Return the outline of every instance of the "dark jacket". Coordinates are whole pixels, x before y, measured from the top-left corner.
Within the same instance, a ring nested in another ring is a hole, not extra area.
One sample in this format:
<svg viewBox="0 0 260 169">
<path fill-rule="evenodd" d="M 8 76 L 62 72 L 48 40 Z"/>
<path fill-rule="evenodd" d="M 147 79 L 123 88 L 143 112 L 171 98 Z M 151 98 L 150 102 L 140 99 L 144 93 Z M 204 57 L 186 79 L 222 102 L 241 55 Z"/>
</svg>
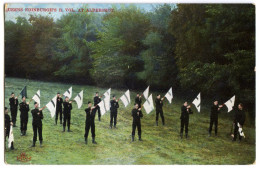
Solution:
<svg viewBox="0 0 260 169">
<path fill-rule="evenodd" d="M 29 107 L 29 105 L 27 103 L 23 102 L 22 101 L 19 105 L 20 108 L 19 109 L 21 113 L 21 116 L 24 117 L 28 117 Z"/>
<path fill-rule="evenodd" d="M 42 126 L 42 123 L 43 115 L 42 111 L 39 111 L 39 109 L 35 109 L 31 110 L 31 111 L 33 119 L 32 121 L 32 125 Z M 37 113 L 41 112 L 40 113 L 40 114 Z"/>
<path fill-rule="evenodd" d="M 162 110 L 163 102 L 161 99 L 156 98 L 155 100 L 156 106 L 156 110 L 159 111 L 157 110 Z"/>
<path fill-rule="evenodd" d="M 58 97 L 57 97 L 56 110 L 61 110 L 62 108 L 63 99 Z"/>
<path fill-rule="evenodd" d="M 95 96 L 94 99 L 94 106 L 95 106 L 101 102 L 101 98 L 100 100 L 99 96 Z"/>
<path fill-rule="evenodd" d="M 182 120 L 187 119 L 189 119 L 189 114 L 193 114 L 193 111 L 189 108 L 188 110 L 187 107 L 183 105 L 181 108 L 181 115 L 180 119 L 184 119 Z"/>
<path fill-rule="evenodd" d="M 91 110 L 91 108 L 87 108 L 85 109 L 86 115 L 86 123 L 89 122 L 94 121 L 95 117 L 96 108 L 95 108 Z"/>
<path fill-rule="evenodd" d="M 213 103 L 213 106 L 211 108 L 210 118 L 215 119 L 219 118 L 218 117 L 218 114 L 221 112 L 217 109 L 219 109 L 219 105 L 214 105 Z"/>
<path fill-rule="evenodd" d="M 235 112 L 234 119 L 234 123 L 238 123 L 243 126 L 245 121 L 246 115 L 245 117 L 245 112 L 243 110 L 239 110 L 239 109 Z"/>
<path fill-rule="evenodd" d="M 63 102 L 63 113 L 66 114 L 70 114 L 72 109 L 72 104 L 68 102 Z"/>
<path fill-rule="evenodd" d="M 143 116 L 141 109 L 140 112 L 139 110 L 134 108 L 132 111 L 133 123 L 140 123 L 141 116 L 142 118 Z M 137 115 L 137 113 L 138 111 L 139 113 L 139 115 Z"/>
<path fill-rule="evenodd" d="M 135 98 L 135 103 L 137 103 L 139 107 L 141 107 L 142 99 L 138 97 Z"/>
<path fill-rule="evenodd" d="M 119 106 L 118 102 L 114 101 L 116 100 L 111 100 L 110 102 L 111 108 L 110 106 L 110 111 L 114 113 L 117 113 L 117 108 L 118 110 Z"/>
<path fill-rule="evenodd" d="M 13 97 L 12 96 L 9 100 L 10 109 L 17 109 L 18 105 L 18 99 L 16 99 Z"/>
</svg>

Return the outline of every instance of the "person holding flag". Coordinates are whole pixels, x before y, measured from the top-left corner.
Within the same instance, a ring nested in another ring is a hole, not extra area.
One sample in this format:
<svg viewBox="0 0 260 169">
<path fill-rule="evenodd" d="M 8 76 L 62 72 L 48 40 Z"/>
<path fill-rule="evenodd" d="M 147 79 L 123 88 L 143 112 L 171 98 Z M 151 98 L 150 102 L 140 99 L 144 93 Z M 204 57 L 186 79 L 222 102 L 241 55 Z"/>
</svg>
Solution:
<svg viewBox="0 0 260 169">
<path fill-rule="evenodd" d="M 193 111 L 189 108 L 192 106 L 188 105 L 188 104 L 186 100 L 181 108 L 181 115 L 180 120 L 181 118 L 181 123 L 180 136 L 182 140 L 183 136 L 183 131 L 185 126 L 185 136 L 187 140 L 188 137 L 188 132 L 189 118 L 189 114 L 193 114 Z"/>
<path fill-rule="evenodd" d="M 56 109 L 55 115 L 56 113 L 55 121 L 56 126 L 57 124 L 59 114 L 60 116 L 60 124 L 62 124 L 62 108 L 63 98 L 62 100 L 61 96 L 59 92 L 57 94 Z"/>
<path fill-rule="evenodd" d="M 142 95 L 138 95 L 140 94 L 138 92 L 137 95 L 135 99 L 135 104 L 138 104 L 139 109 L 141 107 L 142 99 L 141 100 Z"/>
<path fill-rule="evenodd" d="M 117 101 L 115 95 L 113 95 L 112 100 L 110 102 L 111 107 L 110 108 L 110 127 L 112 130 L 113 121 L 114 123 L 114 128 L 116 128 L 117 118 L 117 109 L 119 108 L 118 99 Z"/>
<path fill-rule="evenodd" d="M 42 120 L 44 117 L 43 118 L 42 107 L 40 110 L 38 107 L 38 103 L 36 102 L 34 102 L 34 105 L 35 109 L 31 110 L 32 117 L 33 117 L 32 121 L 33 131 L 33 143 L 31 147 L 35 147 L 35 144 L 37 140 L 37 131 L 39 135 L 40 145 L 41 147 L 42 145 L 43 140 L 42 135 Z"/>
<path fill-rule="evenodd" d="M 97 144 L 97 142 L 95 140 L 95 124 L 94 119 L 95 121 L 95 115 L 97 108 L 97 106 L 93 107 L 92 108 L 92 104 L 89 100 L 88 104 L 88 108 L 85 109 L 86 115 L 85 130 L 85 136 L 84 134 L 85 139 L 85 143 L 86 145 L 88 141 L 87 140 L 90 127 L 91 129 L 92 138 L 92 142 L 93 144 Z"/>
<path fill-rule="evenodd" d="M 12 91 L 11 96 L 9 100 L 9 102 L 11 114 L 13 125 L 13 127 L 16 127 L 16 120 L 17 114 L 18 102 L 18 98 L 16 97 L 15 96 L 13 92 Z"/>
<path fill-rule="evenodd" d="M 133 143 L 135 136 L 135 131 L 137 126 L 138 131 L 139 141 L 142 141 L 141 136 L 141 119 L 143 116 L 141 109 L 141 106 L 140 109 L 138 103 L 135 103 L 134 108 L 132 111 L 133 122 L 132 125 L 132 141 Z"/>
<path fill-rule="evenodd" d="M 29 104 L 29 102 L 26 102 L 26 96 L 24 96 L 22 97 L 22 101 L 19 105 L 20 109 L 19 107 L 20 113 L 20 124 L 21 136 L 22 136 L 26 135 L 28 120 Z"/>
<path fill-rule="evenodd" d="M 101 101 L 101 97 L 100 97 L 98 92 L 96 92 L 96 94 L 94 98 L 94 106 L 96 106 L 98 113 L 98 120 L 101 121 L 101 116 L 100 107 L 98 105 Z"/>
<path fill-rule="evenodd" d="M 232 141 L 236 141 L 237 135 L 239 132 L 238 133 L 239 128 L 243 128 L 243 124 L 244 126 L 246 116 L 244 111 L 243 109 L 243 105 L 244 104 L 240 103 L 238 104 L 238 108 L 235 113 L 233 122 L 234 128 L 234 137 Z M 239 142 L 241 142 L 242 137 L 239 133 Z"/>
<path fill-rule="evenodd" d="M 163 102 L 164 98 L 161 98 L 160 94 L 158 94 L 156 100 L 155 99 L 156 107 L 156 124 L 158 127 L 158 123 L 159 113 L 160 115 L 162 120 L 162 124 L 165 125 L 165 122 L 163 112 L 162 105 L 163 107 Z"/>
<path fill-rule="evenodd" d="M 212 129 L 214 123 L 215 126 L 215 136 L 217 136 L 218 126 L 218 114 L 220 113 L 220 109 L 224 106 L 222 105 L 218 105 L 218 100 L 217 102 L 216 98 L 211 108 L 210 119 L 209 134 L 209 138 L 211 135 L 211 133 Z"/>
<path fill-rule="evenodd" d="M 10 139 L 9 138 L 10 130 L 10 126 L 14 125 L 13 124 L 11 120 L 10 121 L 10 117 L 8 113 L 8 109 L 9 108 L 5 107 L 5 134 L 4 132 L 5 138 L 5 150 L 6 148 L 6 138 Z M 12 141 L 10 149 L 13 150 L 14 150 L 14 146 L 13 141 Z"/>
<path fill-rule="evenodd" d="M 72 101 L 69 101 L 69 97 L 66 96 L 65 98 L 65 102 L 63 102 L 63 118 L 64 116 L 63 125 L 63 132 L 65 132 L 66 124 L 67 123 L 68 128 L 68 132 L 71 132 L 70 127 L 71 112 L 72 108 Z"/>
</svg>

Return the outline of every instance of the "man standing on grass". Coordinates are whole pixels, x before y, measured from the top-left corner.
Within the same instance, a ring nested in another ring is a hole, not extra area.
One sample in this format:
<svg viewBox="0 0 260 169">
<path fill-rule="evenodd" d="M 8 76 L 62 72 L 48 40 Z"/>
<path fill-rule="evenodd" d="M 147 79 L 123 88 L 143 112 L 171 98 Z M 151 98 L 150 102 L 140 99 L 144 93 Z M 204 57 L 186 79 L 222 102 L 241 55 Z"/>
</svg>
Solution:
<svg viewBox="0 0 260 169">
<path fill-rule="evenodd" d="M 8 114 L 8 109 L 9 108 L 5 107 L 5 134 L 4 132 L 5 138 L 5 149 L 6 147 L 6 138 L 9 138 L 10 130 L 10 125 L 13 125 L 12 121 L 10 120 L 10 116 Z M 13 150 L 14 150 L 14 146 L 12 141 L 10 149 Z"/>
<path fill-rule="evenodd" d="M 192 110 L 190 108 L 190 104 L 189 106 L 186 100 L 181 108 L 181 118 L 180 116 L 181 121 L 181 125 L 180 136 L 182 140 L 183 136 L 183 132 L 185 126 L 185 136 L 187 140 L 188 136 L 188 132 L 189 118 L 189 114 L 193 114 Z"/>
<path fill-rule="evenodd" d="M 163 112 L 162 105 L 163 107 L 163 102 L 164 98 L 160 98 L 162 97 L 158 94 L 156 100 L 155 99 L 156 107 L 156 124 L 158 127 L 158 123 L 159 113 L 160 115 L 162 120 L 162 124 L 165 125 L 164 117 Z"/>
<path fill-rule="evenodd" d="M 137 95 L 135 99 L 135 103 L 138 104 L 139 109 L 141 106 L 142 101 L 141 96 L 142 98 L 141 94 L 140 96 L 138 92 Z"/>
<path fill-rule="evenodd" d="M 18 98 L 14 96 L 14 94 L 12 91 L 11 96 L 9 100 L 9 103 L 10 107 L 12 120 L 13 124 L 13 127 L 16 127 L 16 120 L 17 114 L 18 102 Z"/>
<path fill-rule="evenodd" d="M 22 136 L 26 135 L 28 120 L 29 105 L 28 101 L 26 104 L 26 98 L 27 97 L 23 96 L 22 101 L 19 105 L 20 108 L 19 109 L 21 113 L 20 116 L 20 122 L 21 124 L 20 123 L 21 136 Z"/>
<path fill-rule="evenodd" d="M 43 116 L 42 109 L 38 109 L 38 103 L 36 102 L 34 102 L 34 107 L 36 108 L 31 111 L 33 119 L 32 118 L 33 134 L 33 143 L 31 147 L 35 147 L 35 144 L 37 140 L 37 131 L 39 135 L 40 145 L 41 147 L 42 145 L 42 140 L 43 142 L 42 133 L 42 119 L 44 118 Z"/>
<path fill-rule="evenodd" d="M 70 127 L 71 112 L 72 108 L 72 101 L 69 101 L 69 97 L 66 96 L 65 101 L 64 103 L 63 101 L 63 109 L 64 107 L 63 112 L 63 118 L 64 116 L 63 125 L 63 132 L 65 132 L 66 124 L 67 123 L 68 128 L 68 132 L 71 132 Z"/>
<path fill-rule="evenodd" d="M 112 130 L 113 121 L 114 123 L 114 128 L 116 128 L 117 118 L 117 109 L 119 108 L 118 99 L 117 101 L 115 95 L 113 95 L 113 98 L 110 102 L 111 107 L 110 108 L 110 127 Z"/>
<path fill-rule="evenodd" d="M 141 120 L 140 120 L 143 116 L 141 109 L 141 106 L 140 109 L 138 103 L 135 103 L 134 108 L 132 111 L 133 122 L 132 125 L 132 141 L 133 143 L 135 136 L 135 131 L 137 126 L 138 131 L 139 141 L 142 141 L 141 136 Z"/>
<path fill-rule="evenodd" d="M 98 113 L 98 120 L 101 121 L 101 116 L 100 107 L 98 105 L 101 101 L 101 99 L 98 92 L 96 92 L 96 94 L 94 98 L 94 106 L 96 106 Z"/>
<path fill-rule="evenodd" d="M 238 132 L 239 128 L 243 128 L 243 124 L 244 126 L 246 116 L 244 111 L 243 108 L 243 104 L 241 103 L 239 104 L 238 105 L 238 110 L 236 110 L 234 117 L 233 126 L 234 124 L 234 136 L 233 141 L 236 141 L 237 135 L 238 134 L 239 136 L 239 142 L 241 142 L 242 138 L 242 137 L 239 132 Z"/>
<path fill-rule="evenodd" d="M 215 136 L 217 136 L 218 126 L 218 115 L 220 112 L 220 108 L 224 106 L 220 105 L 218 105 L 218 101 L 216 100 L 215 100 L 211 108 L 210 119 L 209 134 L 209 138 L 211 135 L 212 128 L 214 123 L 215 127 Z"/>
<path fill-rule="evenodd" d="M 85 140 L 85 144 L 87 144 L 88 140 L 87 142 L 88 134 L 91 127 L 92 140 L 93 145 L 94 144 L 98 144 L 97 143 L 95 140 L 95 124 L 94 120 L 95 120 L 96 107 L 92 107 L 92 103 L 90 102 L 88 102 L 88 107 L 89 108 L 85 109 L 86 115 L 85 130 L 85 136 L 84 134 Z"/>
<path fill-rule="evenodd" d="M 60 124 L 62 124 L 62 107 L 63 99 L 62 99 L 60 94 L 58 91 L 57 95 L 56 110 L 55 124 L 57 125 L 58 117 L 60 114 Z"/>
</svg>

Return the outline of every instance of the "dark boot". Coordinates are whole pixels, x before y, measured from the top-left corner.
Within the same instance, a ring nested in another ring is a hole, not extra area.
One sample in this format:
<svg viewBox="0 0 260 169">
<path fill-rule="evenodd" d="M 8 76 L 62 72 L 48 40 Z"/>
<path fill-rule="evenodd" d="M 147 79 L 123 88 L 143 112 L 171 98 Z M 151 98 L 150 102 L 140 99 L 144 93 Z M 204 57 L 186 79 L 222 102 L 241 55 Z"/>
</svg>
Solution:
<svg viewBox="0 0 260 169">
<path fill-rule="evenodd" d="M 12 141 L 11 145 L 10 150 L 14 150 L 15 149 Z"/>
<path fill-rule="evenodd" d="M 188 139 L 188 133 L 185 134 L 186 139 Z"/>
<path fill-rule="evenodd" d="M 42 139 L 40 142 L 40 147 L 42 147 Z"/>
<path fill-rule="evenodd" d="M 57 126 L 57 119 L 55 119 L 55 123 Z"/>
<path fill-rule="evenodd" d="M 35 147 L 35 143 L 37 142 L 33 141 L 33 145 L 32 143 L 31 147 Z"/>
<path fill-rule="evenodd" d="M 26 131 L 24 131 L 24 137 L 26 135 Z"/>
<path fill-rule="evenodd" d="M 180 138 L 183 139 L 183 133 L 180 133 Z"/>
<path fill-rule="evenodd" d="M 92 139 L 92 143 L 95 144 L 97 144 L 97 141 L 96 143 L 94 136 Z"/>
<path fill-rule="evenodd" d="M 101 117 L 99 115 L 98 120 L 101 121 Z"/>
<path fill-rule="evenodd" d="M 158 121 L 156 121 L 156 126 L 158 126 Z"/>
<path fill-rule="evenodd" d="M 139 141 L 144 141 L 141 139 L 141 135 L 139 135 Z"/>
<path fill-rule="evenodd" d="M 87 141 L 88 143 L 86 136 L 85 138 L 85 144 L 87 144 Z"/>
<path fill-rule="evenodd" d="M 110 124 L 110 129 L 112 129 L 112 124 Z"/>
<path fill-rule="evenodd" d="M 73 132 L 70 130 L 70 126 L 68 126 L 68 132 Z"/>
<path fill-rule="evenodd" d="M 114 128 L 116 128 L 116 125 L 114 125 Z"/>
<path fill-rule="evenodd" d="M 65 132 L 65 126 L 63 126 L 63 132 Z"/>
<path fill-rule="evenodd" d="M 132 136 L 132 142 L 134 142 L 134 137 L 136 136 Z"/>
<path fill-rule="evenodd" d="M 23 136 L 24 135 L 24 131 L 21 131 L 21 134 L 19 135 Z"/>
</svg>

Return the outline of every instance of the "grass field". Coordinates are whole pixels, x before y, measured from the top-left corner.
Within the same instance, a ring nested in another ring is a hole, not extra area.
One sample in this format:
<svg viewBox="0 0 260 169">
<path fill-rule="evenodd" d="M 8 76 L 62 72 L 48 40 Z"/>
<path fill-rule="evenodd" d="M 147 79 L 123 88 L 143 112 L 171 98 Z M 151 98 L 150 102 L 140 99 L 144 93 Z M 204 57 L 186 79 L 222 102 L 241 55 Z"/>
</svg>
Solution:
<svg viewBox="0 0 260 169">
<path fill-rule="evenodd" d="M 102 94 L 106 89 L 91 86 L 73 85 L 73 98 L 82 90 L 84 90 L 84 95 L 83 106 L 79 109 L 74 101 L 72 110 L 71 129 L 74 132 L 62 132 L 62 124 L 55 125 L 55 119 L 50 117 L 50 113 L 46 108 L 43 112 L 44 116 L 43 123 L 43 147 L 39 147 L 39 141 L 36 142 L 36 147 L 31 149 L 33 135 L 31 114 L 29 111 L 29 118 L 27 136 L 20 136 L 20 113 L 18 110 L 17 121 L 17 126 L 14 130 L 14 145 L 17 150 L 11 151 L 8 148 L 5 152 L 5 159 L 7 164 L 252 164 L 255 160 L 255 128 L 245 124 L 244 131 L 247 138 L 240 143 L 231 141 L 230 132 L 232 121 L 231 115 L 224 112 L 221 113 L 219 119 L 219 137 L 208 137 L 209 117 L 209 111 L 210 105 L 202 105 L 202 109 L 200 114 L 193 108 L 194 114 L 190 116 L 189 135 L 189 140 L 179 138 L 180 122 L 180 110 L 183 100 L 180 98 L 174 98 L 171 105 L 166 100 L 163 108 L 164 112 L 166 125 L 162 126 L 160 117 L 159 120 L 159 127 L 155 126 L 155 110 L 148 115 L 143 111 L 144 116 L 141 121 L 142 125 L 142 134 L 143 142 L 137 141 L 131 143 L 131 128 L 132 122 L 131 111 L 136 93 L 130 90 L 131 100 L 131 105 L 125 108 L 121 102 L 120 105 L 118 119 L 117 129 L 109 129 L 110 114 L 108 113 L 101 117 L 101 122 L 96 119 L 96 140 L 98 144 L 94 145 L 90 142 L 91 134 L 89 136 L 89 143 L 84 145 L 85 115 L 84 109 L 87 107 L 87 101 L 93 101 L 94 92 L 98 91 Z M 53 98 L 58 91 L 64 93 L 72 84 L 52 83 L 22 79 L 10 78 L 5 78 L 5 105 L 9 107 L 9 98 L 11 92 L 19 93 L 26 84 L 27 86 L 28 102 L 39 88 L 41 91 L 41 105 L 44 105 Z M 28 157 L 31 157 L 31 161 L 25 162 L 18 161 L 17 158 L 22 152 L 26 153 Z M 111 93 L 119 97 L 126 91 L 116 90 L 112 89 Z M 30 102 L 30 109 L 33 109 L 33 102 Z M 154 98 L 156 93 L 152 93 Z"/>
</svg>

